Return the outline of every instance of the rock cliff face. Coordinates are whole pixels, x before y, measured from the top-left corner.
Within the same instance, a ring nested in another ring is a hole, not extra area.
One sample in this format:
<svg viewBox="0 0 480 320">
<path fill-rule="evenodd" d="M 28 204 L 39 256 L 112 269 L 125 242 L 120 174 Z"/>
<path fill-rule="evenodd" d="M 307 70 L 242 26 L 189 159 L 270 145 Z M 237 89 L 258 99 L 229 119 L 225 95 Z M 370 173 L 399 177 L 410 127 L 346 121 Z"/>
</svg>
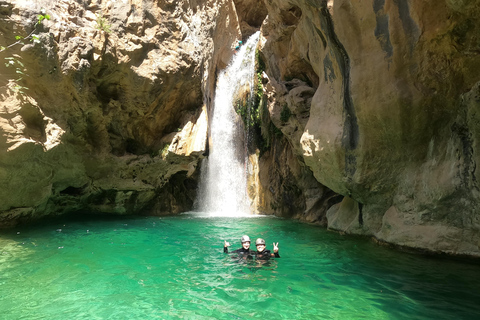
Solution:
<svg viewBox="0 0 480 320">
<path fill-rule="evenodd" d="M 263 149 L 250 157 L 258 175 L 252 177 L 251 192 L 256 211 L 320 223 L 347 233 L 367 235 L 398 245 L 450 253 L 480 256 L 480 194 L 477 180 L 480 136 L 480 74 L 479 1 L 319 0 L 189 0 L 61 1 L 39 0 L 32 9 L 31 2 L 0 0 L 0 44 L 15 43 L 14 35 L 27 35 L 33 30 L 37 15 L 43 7 L 53 18 L 39 26 L 39 42 L 15 46 L 0 54 L 21 61 L 28 76 L 19 81 L 14 69 L 1 66 L 0 151 L 0 225 L 5 226 L 37 216 L 83 211 L 148 214 L 174 213 L 190 209 L 195 198 L 199 160 L 207 154 L 208 118 L 218 70 L 226 66 L 232 54 L 232 45 L 260 29 L 262 35 L 259 47 L 263 96 L 261 104 Z"/>
<path fill-rule="evenodd" d="M 478 147 L 479 76 L 478 72 L 480 41 L 478 37 L 479 26 L 474 20 L 480 9 L 480 1 L 388 1 L 384 0 L 364 1 L 295 1 L 267 0 L 268 16 L 261 28 L 266 41 L 261 50 L 267 65 L 268 82 L 266 89 L 272 97 L 268 108 L 274 123 L 286 136 L 294 153 L 300 156 L 319 182 L 346 198 L 328 210 L 327 219 L 330 228 L 356 234 L 372 235 L 382 240 L 400 245 L 461 254 L 480 255 L 480 224 L 477 162 L 479 158 Z M 281 121 L 281 111 L 287 107 L 291 114 L 289 121 Z"/>
<path fill-rule="evenodd" d="M 14 69 L 1 66 L 0 153 L 0 226 L 7 226 L 36 217 L 83 211 L 123 214 L 153 214 L 176 213 L 190 209 L 195 198 L 197 166 L 206 151 L 208 99 L 214 89 L 216 69 L 227 64 L 232 54 L 231 45 L 240 35 L 233 4 L 229 1 L 94 1 L 40 0 L 32 7 L 32 1 L 0 1 L 0 43 L 4 46 L 15 43 L 15 36 L 26 36 L 36 28 L 37 40 L 14 46 L 2 52 L 2 58 L 11 58 L 27 76 L 19 81 Z M 43 8 L 52 18 L 35 27 L 38 15 Z"/>
</svg>

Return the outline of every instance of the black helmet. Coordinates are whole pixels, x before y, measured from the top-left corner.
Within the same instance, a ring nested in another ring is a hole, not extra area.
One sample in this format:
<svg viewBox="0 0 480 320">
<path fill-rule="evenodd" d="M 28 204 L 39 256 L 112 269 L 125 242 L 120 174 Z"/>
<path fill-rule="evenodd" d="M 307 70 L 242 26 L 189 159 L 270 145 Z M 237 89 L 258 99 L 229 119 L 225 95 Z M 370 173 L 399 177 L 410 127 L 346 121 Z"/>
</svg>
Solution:
<svg viewBox="0 0 480 320">
<path fill-rule="evenodd" d="M 265 245 L 265 240 L 260 238 L 259 237 L 256 241 L 256 245 Z"/>
<path fill-rule="evenodd" d="M 248 235 L 245 235 L 241 237 L 241 241 L 242 243 L 246 242 L 250 242 L 251 241 Z"/>
</svg>

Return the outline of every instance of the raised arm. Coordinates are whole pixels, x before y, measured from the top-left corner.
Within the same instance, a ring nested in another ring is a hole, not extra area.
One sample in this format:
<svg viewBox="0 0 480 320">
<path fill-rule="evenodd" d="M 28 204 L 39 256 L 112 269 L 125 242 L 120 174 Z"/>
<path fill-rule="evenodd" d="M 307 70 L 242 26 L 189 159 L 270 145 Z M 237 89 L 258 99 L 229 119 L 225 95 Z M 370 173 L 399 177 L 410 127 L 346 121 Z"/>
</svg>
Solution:
<svg viewBox="0 0 480 320">
<path fill-rule="evenodd" d="M 224 241 L 224 253 L 228 253 L 228 248 L 230 245 L 230 243 L 225 240 Z"/>
<path fill-rule="evenodd" d="M 273 249 L 274 253 L 271 255 L 277 258 L 280 258 L 278 251 L 279 251 L 278 245 L 278 241 L 277 243 L 273 243 Z"/>
</svg>

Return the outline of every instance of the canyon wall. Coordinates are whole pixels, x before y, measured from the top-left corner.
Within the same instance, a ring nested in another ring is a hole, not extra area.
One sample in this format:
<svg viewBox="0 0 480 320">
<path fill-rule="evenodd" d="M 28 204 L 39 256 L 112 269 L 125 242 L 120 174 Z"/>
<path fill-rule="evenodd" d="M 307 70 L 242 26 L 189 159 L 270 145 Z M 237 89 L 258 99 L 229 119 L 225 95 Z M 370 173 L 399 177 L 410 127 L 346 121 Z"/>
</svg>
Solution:
<svg viewBox="0 0 480 320">
<path fill-rule="evenodd" d="M 268 108 L 272 121 L 282 132 L 290 144 L 292 151 L 311 171 L 318 182 L 344 197 L 342 201 L 331 206 L 326 213 L 329 228 L 349 233 L 373 236 L 380 240 L 399 245 L 457 254 L 480 255 L 480 223 L 477 161 L 480 155 L 477 146 L 479 142 L 479 72 L 480 26 L 475 19 L 480 11 L 480 1 L 398 1 L 394 0 L 352 1 L 345 0 L 325 1 L 265 0 L 268 16 L 262 25 L 263 43 L 260 51 L 266 64 L 265 77 L 265 93 L 269 95 Z"/>
<path fill-rule="evenodd" d="M 47 215 L 86 212 L 118 214 L 173 214 L 191 209 L 196 196 L 199 161 L 205 156 L 208 125 L 208 99 L 213 95 L 217 71 L 228 63 L 233 53 L 232 46 L 241 35 L 233 3 L 229 1 L 177 1 L 167 0 L 97 1 L 41 0 L 34 1 L 0 1 L 0 42 L 3 47 L 17 42 L 16 36 L 27 37 L 32 31 L 36 36 L 0 52 L 0 59 L 8 58 L 0 66 L 0 100 L 0 226 L 5 227 Z M 38 14 L 50 17 L 38 23 Z"/>
</svg>

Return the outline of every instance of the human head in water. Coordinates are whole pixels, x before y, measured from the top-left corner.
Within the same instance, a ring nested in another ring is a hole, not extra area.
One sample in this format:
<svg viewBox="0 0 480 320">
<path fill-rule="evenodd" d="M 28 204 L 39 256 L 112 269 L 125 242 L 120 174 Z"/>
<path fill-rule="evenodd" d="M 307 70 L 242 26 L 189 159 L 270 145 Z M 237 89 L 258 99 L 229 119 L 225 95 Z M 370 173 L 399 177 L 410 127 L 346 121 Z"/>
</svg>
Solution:
<svg viewBox="0 0 480 320">
<path fill-rule="evenodd" d="M 249 236 L 245 235 L 241 237 L 241 239 L 242 247 L 246 250 L 250 248 L 250 240 Z"/>
<path fill-rule="evenodd" d="M 256 241 L 256 247 L 258 252 L 262 252 L 264 251 L 266 247 L 265 244 L 265 240 L 260 238 L 259 237 Z"/>
</svg>

